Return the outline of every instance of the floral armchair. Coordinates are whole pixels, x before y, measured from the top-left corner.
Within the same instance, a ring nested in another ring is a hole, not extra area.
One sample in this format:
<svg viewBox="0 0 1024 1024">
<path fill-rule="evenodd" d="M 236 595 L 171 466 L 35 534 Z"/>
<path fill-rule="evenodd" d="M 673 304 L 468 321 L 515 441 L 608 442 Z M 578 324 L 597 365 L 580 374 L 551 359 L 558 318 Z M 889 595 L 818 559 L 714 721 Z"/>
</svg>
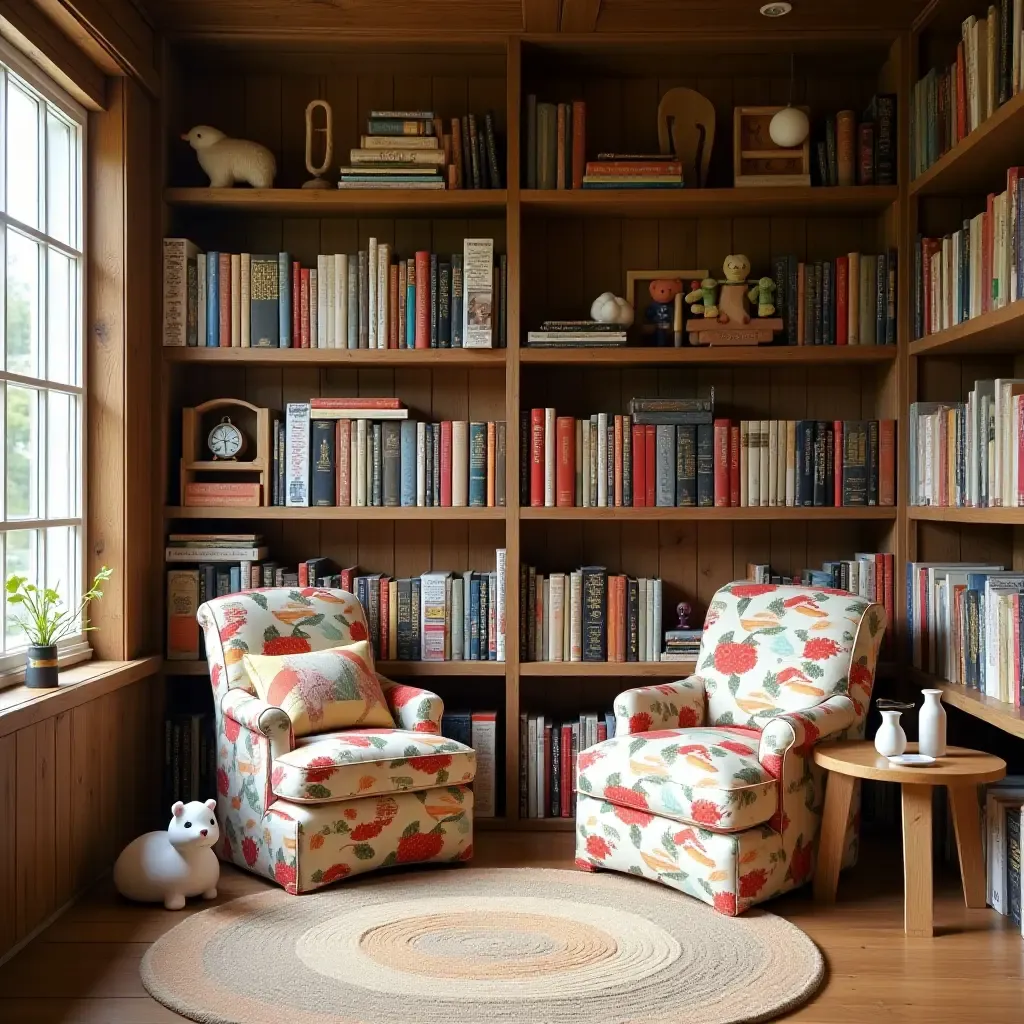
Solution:
<svg viewBox="0 0 1024 1024">
<path fill-rule="evenodd" d="M 886 619 L 882 606 L 839 590 L 736 582 L 721 589 L 710 602 L 695 675 L 677 682 L 628 690 L 615 700 L 616 735 L 580 753 L 577 764 L 577 867 L 588 870 L 606 868 L 641 875 L 689 893 L 730 916 L 806 882 L 813 872 L 824 792 L 824 772 L 814 764 L 810 753 L 819 740 L 862 738 Z M 858 802 L 852 803 L 844 864 L 855 861 Z"/>
<path fill-rule="evenodd" d="M 217 802 L 222 834 L 219 857 L 278 882 L 290 893 L 308 892 L 347 876 L 397 864 L 427 861 L 461 861 L 471 859 L 473 795 L 469 785 L 475 774 L 475 754 L 470 748 L 440 736 L 443 702 L 435 694 L 377 676 L 397 728 L 350 729 L 295 738 L 286 712 L 259 699 L 243 661 L 245 654 L 290 654 L 322 650 L 368 638 L 364 612 L 355 597 L 339 590 L 275 588 L 249 591 L 209 601 L 199 608 L 198 619 L 203 629 L 214 698 L 217 753 Z"/>
</svg>

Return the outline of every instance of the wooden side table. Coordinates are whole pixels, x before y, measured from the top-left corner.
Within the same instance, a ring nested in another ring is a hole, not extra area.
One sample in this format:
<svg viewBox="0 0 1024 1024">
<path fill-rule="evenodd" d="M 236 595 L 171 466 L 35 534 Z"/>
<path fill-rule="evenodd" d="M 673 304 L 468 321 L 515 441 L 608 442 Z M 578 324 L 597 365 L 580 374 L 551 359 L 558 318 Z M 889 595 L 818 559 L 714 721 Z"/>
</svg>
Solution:
<svg viewBox="0 0 1024 1024">
<path fill-rule="evenodd" d="M 902 785 L 902 805 L 906 935 L 928 937 L 933 935 L 932 837 L 932 786 L 947 787 L 955 831 L 966 905 L 971 908 L 986 907 L 985 865 L 982 850 L 977 785 L 1003 779 L 1007 766 L 1002 759 L 982 752 L 953 746 L 933 767 L 903 767 L 891 764 L 865 740 L 820 745 L 814 752 L 815 763 L 829 770 L 814 884 L 814 899 L 827 903 L 835 900 L 855 779 L 894 782 Z M 916 752 L 917 744 L 909 744 L 906 752 Z"/>
</svg>

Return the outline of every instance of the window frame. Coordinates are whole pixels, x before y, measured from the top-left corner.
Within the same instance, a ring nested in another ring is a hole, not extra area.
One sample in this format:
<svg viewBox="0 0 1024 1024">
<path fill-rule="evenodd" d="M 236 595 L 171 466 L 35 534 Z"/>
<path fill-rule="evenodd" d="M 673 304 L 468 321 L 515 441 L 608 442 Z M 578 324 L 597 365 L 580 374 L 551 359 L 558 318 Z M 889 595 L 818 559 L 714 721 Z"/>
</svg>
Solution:
<svg viewBox="0 0 1024 1024">
<path fill-rule="evenodd" d="M 81 345 L 75 361 L 77 384 L 11 372 L 6 369 L 6 359 L 0 360 L 0 379 L 5 394 L 7 384 L 22 385 L 39 389 L 36 400 L 43 403 L 47 392 L 76 396 L 79 406 L 77 437 L 78 480 L 70 480 L 73 493 L 77 485 L 77 515 L 47 520 L 45 507 L 36 510 L 42 515 L 22 520 L 8 520 L 6 502 L 6 403 L 0 400 L 0 474 L 0 486 L 3 490 L 0 533 L 68 526 L 78 526 L 77 564 L 79 595 L 87 589 L 88 541 L 88 424 L 88 338 L 87 334 L 88 198 L 88 111 L 6 40 L 0 38 L 0 62 L 7 70 L 0 74 L 0 105 L 6 125 L 6 72 L 12 73 L 75 126 L 78 134 L 77 179 L 72 195 L 78 199 L 71 215 L 77 222 L 77 247 L 48 234 L 48 222 L 37 229 L 11 216 L 6 209 L 0 210 L 0 254 L 5 268 L 0 288 L 2 315 L 6 318 L 7 299 L 6 232 L 8 227 L 73 259 L 77 268 L 77 307 L 74 313 Z M 79 631 L 58 644 L 58 664 L 63 668 L 93 657 L 86 632 Z M 18 683 L 24 678 L 25 646 L 0 651 L 0 688 Z M 39 181 L 43 194 L 39 205 L 48 211 L 45 109 L 41 114 Z M 36 372 L 50 373 L 46 320 L 40 332 Z M 6 197 L 6 138 L 0 141 L 0 193 Z M 37 466 L 37 497 L 46 497 L 45 466 Z M 0 612 L 6 620 L 7 604 L 4 592 Z M 47 286 L 40 307 L 50 305 Z M 45 451 L 45 437 L 38 442 L 36 452 Z M 0 559 L 5 580 L 6 559 Z M 40 263 L 48 262 L 44 253 Z"/>
</svg>

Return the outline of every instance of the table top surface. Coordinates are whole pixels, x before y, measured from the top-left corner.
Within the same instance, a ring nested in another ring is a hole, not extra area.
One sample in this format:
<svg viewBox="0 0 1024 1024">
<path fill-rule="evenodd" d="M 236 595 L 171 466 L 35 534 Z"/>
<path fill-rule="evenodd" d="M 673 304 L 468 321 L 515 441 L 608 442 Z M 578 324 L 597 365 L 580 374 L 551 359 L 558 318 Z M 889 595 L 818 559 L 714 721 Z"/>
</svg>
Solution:
<svg viewBox="0 0 1024 1024">
<path fill-rule="evenodd" d="M 980 751 L 957 747 L 948 747 L 946 755 L 937 759 L 935 765 L 910 767 L 891 764 L 887 758 L 877 753 L 871 741 L 847 741 L 835 743 L 824 743 L 815 748 L 814 759 L 817 764 L 831 771 L 864 779 L 926 785 L 943 785 L 994 782 L 1004 777 L 1007 763 L 999 757 Z M 909 743 L 905 753 L 917 753 L 917 743 Z"/>
</svg>

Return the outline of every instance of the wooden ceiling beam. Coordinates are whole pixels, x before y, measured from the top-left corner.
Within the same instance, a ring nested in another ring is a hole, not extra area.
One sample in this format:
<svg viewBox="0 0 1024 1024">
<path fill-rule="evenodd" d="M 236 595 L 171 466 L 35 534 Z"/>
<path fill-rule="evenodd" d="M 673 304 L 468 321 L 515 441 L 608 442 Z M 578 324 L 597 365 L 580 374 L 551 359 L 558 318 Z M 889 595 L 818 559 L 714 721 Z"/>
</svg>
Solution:
<svg viewBox="0 0 1024 1024">
<path fill-rule="evenodd" d="M 562 0 L 562 6 L 560 24 L 560 31 L 568 33 L 588 33 L 596 30 L 602 0 Z"/>
<path fill-rule="evenodd" d="M 561 0 L 522 0 L 523 25 L 524 31 L 534 33 L 555 33 L 559 31 Z"/>
</svg>

